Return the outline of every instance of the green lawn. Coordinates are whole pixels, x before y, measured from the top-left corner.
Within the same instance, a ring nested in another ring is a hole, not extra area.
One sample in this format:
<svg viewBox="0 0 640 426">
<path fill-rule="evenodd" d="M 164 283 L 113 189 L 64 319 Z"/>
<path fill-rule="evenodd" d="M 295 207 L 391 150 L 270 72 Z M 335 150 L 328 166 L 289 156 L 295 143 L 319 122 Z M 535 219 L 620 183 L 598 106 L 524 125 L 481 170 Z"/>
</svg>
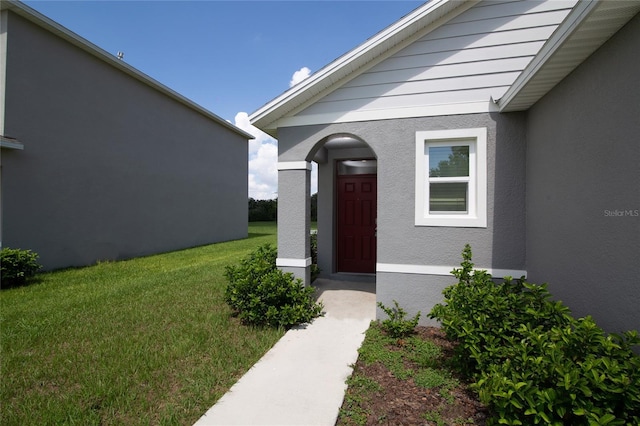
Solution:
<svg viewBox="0 0 640 426">
<path fill-rule="evenodd" d="M 217 244 L 126 261 L 101 263 L 90 267 L 40 274 L 37 281 L 30 286 L 0 291 L 1 368 L 0 373 L 0 425 L 115 424 L 192 424 L 218 399 L 284 334 L 283 330 L 251 328 L 239 324 L 222 299 L 226 281 L 223 275 L 225 265 L 232 264 L 259 245 L 276 242 L 276 223 L 251 223 L 249 239 Z"/>
</svg>

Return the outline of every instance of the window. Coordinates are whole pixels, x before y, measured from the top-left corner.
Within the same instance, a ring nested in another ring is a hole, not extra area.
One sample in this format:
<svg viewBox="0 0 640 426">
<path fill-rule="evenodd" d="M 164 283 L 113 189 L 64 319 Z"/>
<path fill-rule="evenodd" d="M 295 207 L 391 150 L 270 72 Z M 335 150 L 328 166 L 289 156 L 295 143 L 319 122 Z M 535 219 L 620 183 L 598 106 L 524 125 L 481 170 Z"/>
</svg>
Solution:
<svg viewBox="0 0 640 426">
<path fill-rule="evenodd" d="M 415 224 L 421 226 L 482 227 L 486 227 L 486 195 L 487 191 L 486 164 L 486 128 L 430 131 L 416 132 L 416 191 Z"/>
</svg>

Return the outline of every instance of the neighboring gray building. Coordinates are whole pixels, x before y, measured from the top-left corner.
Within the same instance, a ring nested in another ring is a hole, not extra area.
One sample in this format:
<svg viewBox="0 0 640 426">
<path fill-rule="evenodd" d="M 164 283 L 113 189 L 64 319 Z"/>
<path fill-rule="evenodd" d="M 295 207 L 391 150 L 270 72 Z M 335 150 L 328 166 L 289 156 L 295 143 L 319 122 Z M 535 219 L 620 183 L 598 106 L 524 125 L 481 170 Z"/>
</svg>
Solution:
<svg viewBox="0 0 640 426">
<path fill-rule="evenodd" d="M 0 98 L 2 246 L 35 250 L 46 269 L 92 264 L 97 261 L 127 258 L 247 237 L 248 141 L 252 136 L 166 87 L 30 8 L 18 2 L 2 0 L 0 12 Z"/>
<path fill-rule="evenodd" d="M 442 300 L 441 290 L 456 281 L 449 272 L 460 264 L 464 243 L 471 244 L 476 266 L 498 276 L 527 276 L 531 282 L 548 282 L 551 292 L 571 308 L 575 316 L 591 315 L 609 332 L 640 328 L 640 284 L 637 271 L 640 249 L 640 80 L 640 1 L 475 1 L 431 0 L 250 115 L 253 124 L 279 139 L 279 192 L 278 266 L 309 281 L 309 194 L 311 161 L 318 162 L 318 262 L 324 276 L 347 280 L 358 274 L 376 278 L 377 299 L 388 306 L 395 299 L 412 314 L 421 309 L 423 325 L 432 306 Z"/>
</svg>

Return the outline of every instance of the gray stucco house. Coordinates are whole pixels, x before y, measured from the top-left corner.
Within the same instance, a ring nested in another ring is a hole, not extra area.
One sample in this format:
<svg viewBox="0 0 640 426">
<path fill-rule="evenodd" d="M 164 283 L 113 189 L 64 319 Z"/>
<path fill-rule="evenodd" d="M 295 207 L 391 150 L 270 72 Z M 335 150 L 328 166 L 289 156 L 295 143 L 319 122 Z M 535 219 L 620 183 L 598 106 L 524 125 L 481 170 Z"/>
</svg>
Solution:
<svg viewBox="0 0 640 426">
<path fill-rule="evenodd" d="M 640 285 L 638 273 L 640 246 L 640 21 L 638 1 L 477 1 L 431 0 L 256 111 L 250 117 L 254 125 L 279 139 L 279 194 L 278 265 L 309 282 L 309 193 L 311 161 L 318 163 L 318 263 L 325 276 L 348 280 L 356 273 L 376 279 L 377 300 L 389 306 L 394 298 L 411 313 L 428 311 L 442 299 L 441 290 L 455 281 L 449 272 L 459 265 L 465 242 L 472 245 L 475 266 L 498 276 L 527 276 L 531 282 L 548 282 L 551 292 L 570 307 L 576 316 L 592 315 L 606 331 L 640 329 Z"/>
<path fill-rule="evenodd" d="M 90 264 L 100 260 L 120 259 L 247 237 L 248 141 L 252 136 L 175 92 L 20 2 L 2 0 L 0 12 L 0 101 L 2 246 L 35 250 L 46 269 Z"/>
</svg>

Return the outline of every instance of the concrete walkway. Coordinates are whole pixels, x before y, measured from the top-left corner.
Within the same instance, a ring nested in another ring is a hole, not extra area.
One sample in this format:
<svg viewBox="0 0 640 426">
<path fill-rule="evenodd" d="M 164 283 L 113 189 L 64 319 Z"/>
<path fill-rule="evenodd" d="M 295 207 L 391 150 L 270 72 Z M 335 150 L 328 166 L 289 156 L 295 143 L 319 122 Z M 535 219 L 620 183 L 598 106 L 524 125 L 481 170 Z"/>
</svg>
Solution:
<svg viewBox="0 0 640 426">
<path fill-rule="evenodd" d="M 325 307 L 325 316 L 317 319 L 307 326 L 290 330 L 203 416 L 196 422 L 195 426 L 221 425 L 334 425 L 343 400 L 346 387 L 345 381 L 352 372 L 351 366 L 357 359 L 357 351 L 364 338 L 364 333 L 375 316 L 375 284 L 318 279 L 314 284 Z"/>
</svg>

